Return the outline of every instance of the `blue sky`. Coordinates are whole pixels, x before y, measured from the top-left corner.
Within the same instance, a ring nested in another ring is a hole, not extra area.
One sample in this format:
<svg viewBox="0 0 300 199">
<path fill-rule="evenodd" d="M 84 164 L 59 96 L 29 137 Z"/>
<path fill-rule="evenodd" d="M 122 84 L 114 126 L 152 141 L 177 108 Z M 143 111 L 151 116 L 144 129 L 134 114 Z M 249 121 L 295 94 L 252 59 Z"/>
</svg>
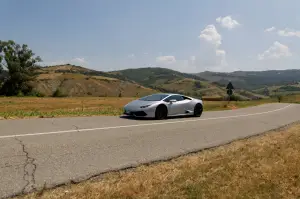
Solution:
<svg viewBox="0 0 300 199">
<path fill-rule="evenodd" d="M 6 40 L 11 39 L 21 44 L 26 43 L 38 55 L 42 57 L 45 65 L 51 64 L 71 63 L 103 71 L 154 66 L 165 67 L 185 72 L 199 72 L 207 70 L 215 71 L 258 70 L 300 68 L 300 15 L 299 11 L 300 1 L 294 0 L 253 0 L 249 1 L 233 0 L 211 0 L 207 1 L 195 0 L 123 0 L 55 0 L 47 1 L 29 0 L 25 1 L 13 0 L 1 0 L 0 24 L 1 22 L 0 40 Z"/>
</svg>

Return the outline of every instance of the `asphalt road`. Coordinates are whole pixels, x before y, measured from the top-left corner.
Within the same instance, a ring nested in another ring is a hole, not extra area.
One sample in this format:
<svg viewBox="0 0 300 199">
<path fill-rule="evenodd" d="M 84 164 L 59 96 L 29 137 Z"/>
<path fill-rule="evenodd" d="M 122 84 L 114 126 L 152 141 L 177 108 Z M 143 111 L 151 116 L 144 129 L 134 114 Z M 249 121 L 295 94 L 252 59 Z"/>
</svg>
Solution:
<svg viewBox="0 0 300 199">
<path fill-rule="evenodd" d="M 69 182 L 70 180 L 77 181 L 83 180 L 106 171 L 129 167 L 148 162 L 168 158 L 209 147 L 220 145 L 236 139 L 242 138 L 261 133 L 300 120 L 300 105 L 292 104 L 269 104 L 256 107 L 227 111 L 204 112 L 200 118 L 178 118 L 161 121 L 149 120 L 135 120 L 118 117 L 85 117 L 46 119 L 0 120 L 0 199 L 24 192 L 31 191 L 35 188 L 50 187 L 60 184 Z"/>
</svg>

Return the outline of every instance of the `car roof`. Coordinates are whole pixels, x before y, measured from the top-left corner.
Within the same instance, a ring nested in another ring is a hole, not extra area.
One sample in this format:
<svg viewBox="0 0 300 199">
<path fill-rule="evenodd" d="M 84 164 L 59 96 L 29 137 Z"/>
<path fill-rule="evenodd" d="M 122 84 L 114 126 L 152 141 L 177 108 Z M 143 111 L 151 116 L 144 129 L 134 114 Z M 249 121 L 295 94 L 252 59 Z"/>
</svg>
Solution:
<svg viewBox="0 0 300 199">
<path fill-rule="evenodd" d="M 164 95 L 170 95 L 168 96 L 173 95 L 182 95 L 178 93 L 156 93 L 154 94 L 158 94 L 161 95 L 159 94 Z"/>
<path fill-rule="evenodd" d="M 184 95 L 185 94 L 173 93 L 155 93 L 150 95 L 165 95 L 167 96 L 162 99 L 163 100 L 173 95 L 179 95 L 191 98 L 192 100 L 193 98 L 192 97 Z"/>
</svg>

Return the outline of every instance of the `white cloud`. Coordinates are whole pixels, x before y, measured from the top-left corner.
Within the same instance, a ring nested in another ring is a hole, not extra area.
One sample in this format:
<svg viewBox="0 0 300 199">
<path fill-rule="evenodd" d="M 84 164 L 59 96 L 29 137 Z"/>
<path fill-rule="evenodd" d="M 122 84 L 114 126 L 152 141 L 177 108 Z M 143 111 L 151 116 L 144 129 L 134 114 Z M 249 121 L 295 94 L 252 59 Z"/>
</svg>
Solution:
<svg viewBox="0 0 300 199">
<path fill-rule="evenodd" d="M 280 36 L 289 37 L 294 37 L 292 36 L 300 37 L 300 31 L 295 30 L 288 28 L 283 29 L 285 30 L 278 30 L 277 34 Z"/>
<path fill-rule="evenodd" d="M 86 63 L 86 62 L 85 58 L 75 58 L 71 61 L 74 61 L 80 63 Z"/>
<path fill-rule="evenodd" d="M 216 19 L 216 23 L 217 21 L 220 25 L 221 23 L 221 26 L 228 29 L 232 29 L 235 28 L 241 24 L 237 21 L 233 19 L 232 18 L 229 14 L 228 16 L 223 17 L 219 17 Z"/>
<path fill-rule="evenodd" d="M 68 63 L 65 61 L 56 61 L 50 62 L 52 61 L 48 62 L 40 62 L 39 64 L 43 66 L 49 66 L 58 65 L 62 65 Z"/>
<path fill-rule="evenodd" d="M 196 60 L 196 56 L 192 55 L 194 56 L 190 56 L 188 60 L 188 64 L 190 65 L 194 65 Z"/>
<path fill-rule="evenodd" d="M 190 60 L 193 61 L 197 60 L 196 59 L 196 57 L 194 56 L 190 56 Z"/>
<path fill-rule="evenodd" d="M 135 54 L 132 54 L 128 55 L 128 58 L 132 59 L 136 57 Z"/>
<path fill-rule="evenodd" d="M 218 32 L 216 28 L 212 23 L 211 25 L 207 25 L 203 31 L 202 29 L 200 36 L 199 34 L 199 38 L 205 40 L 210 43 L 216 46 L 217 47 L 222 44 L 221 43 L 222 38 L 221 36 Z"/>
<path fill-rule="evenodd" d="M 219 57 L 220 65 L 223 66 L 227 66 L 228 65 L 226 59 L 226 51 L 225 50 L 217 49 L 216 52 L 216 56 Z"/>
<path fill-rule="evenodd" d="M 258 60 L 272 59 L 276 59 L 284 57 L 288 57 L 292 55 L 288 46 L 282 44 L 277 41 L 275 41 L 272 46 L 267 49 L 266 51 L 261 54 L 258 55 Z"/>
<path fill-rule="evenodd" d="M 265 29 L 264 32 L 272 32 L 276 30 L 276 29 L 273 25 L 272 27 Z"/>
<path fill-rule="evenodd" d="M 170 56 L 160 56 L 156 58 L 156 62 L 163 64 L 171 64 L 176 63 L 176 60 L 175 56 L 174 56 L 168 55 Z"/>
<path fill-rule="evenodd" d="M 226 55 L 226 52 L 224 50 L 218 49 L 216 51 L 216 55 L 218 56 L 222 56 Z"/>
<path fill-rule="evenodd" d="M 213 24 L 206 26 L 204 30 L 201 31 L 201 35 L 198 37 L 213 45 L 204 49 L 203 55 L 198 58 L 200 59 L 195 60 L 194 63 L 199 66 L 203 67 L 220 67 L 227 66 L 228 65 L 226 59 L 226 51 L 219 48 L 222 43 L 222 37 L 218 32 L 216 28 Z"/>
</svg>

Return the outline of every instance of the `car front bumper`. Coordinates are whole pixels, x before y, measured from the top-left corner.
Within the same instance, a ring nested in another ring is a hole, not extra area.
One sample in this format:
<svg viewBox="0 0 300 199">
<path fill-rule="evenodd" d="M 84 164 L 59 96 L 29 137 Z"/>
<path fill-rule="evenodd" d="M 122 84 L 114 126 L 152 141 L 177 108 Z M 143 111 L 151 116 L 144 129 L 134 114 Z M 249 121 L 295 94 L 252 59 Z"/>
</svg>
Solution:
<svg viewBox="0 0 300 199">
<path fill-rule="evenodd" d="M 124 109 L 124 110 L 123 114 L 126 115 L 130 116 L 137 117 L 152 118 L 155 117 L 155 109 L 152 108 L 148 108 L 136 110 L 129 110 L 125 108 Z"/>
<path fill-rule="evenodd" d="M 126 115 L 138 117 L 146 117 L 147 115 L 148 114 L 143 111 L 132 111 L 130 112 L 124 111 L 125 116 Z"/>
</svg>

